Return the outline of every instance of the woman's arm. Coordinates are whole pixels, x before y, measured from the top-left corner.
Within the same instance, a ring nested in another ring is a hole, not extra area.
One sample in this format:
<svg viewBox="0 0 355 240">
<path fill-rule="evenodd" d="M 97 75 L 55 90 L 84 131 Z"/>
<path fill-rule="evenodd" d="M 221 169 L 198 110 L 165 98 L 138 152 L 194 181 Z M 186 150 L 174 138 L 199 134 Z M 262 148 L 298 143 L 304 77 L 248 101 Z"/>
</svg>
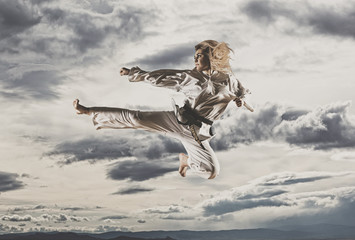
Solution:
<svg viewBox="0 0 355 240">
<path fill-rule="evenodd" d="M 254 110 L 252 107 L 247 104 L 244 100 L 246 96 L 246 95 L 250 93 L 250 91 L 244 87 L 243 86 L 239 80 L 234 77 L 231 76 L 230 79 L 231 91 L 235 93 L 236 97 L 234 101 L 235 101 L 237 106 L 240 107 L 244 105 L 247 109 L 253 112 Z"/>
<path fill-rule="evenodd" d="M 178 91 L 184 86 L 191 84 L 195 78 L 191 76 L 191 70 L 173 70 L 169 69 L 157 70 L 149 72 L 143 70 L 138 67 L 134 67 L 130 69 L 126 68 L 121 68 L 120 73 L 122 75 L 128 75 L 129 81 L 134 82 L 138 82 L 143 81 L 148 82 L 153 85 L 159 87 L 164 87 L 174 89 Z"/>
</svg>

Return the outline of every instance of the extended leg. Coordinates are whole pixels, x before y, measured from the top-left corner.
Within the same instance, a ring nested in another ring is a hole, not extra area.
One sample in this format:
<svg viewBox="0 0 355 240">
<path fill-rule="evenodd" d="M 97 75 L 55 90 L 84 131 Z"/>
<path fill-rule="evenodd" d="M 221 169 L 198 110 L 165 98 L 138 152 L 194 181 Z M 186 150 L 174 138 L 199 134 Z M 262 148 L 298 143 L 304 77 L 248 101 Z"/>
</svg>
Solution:
<svg viewBox="0 0 355 240">
<path fill-rule="evenodd" d="M 196 142 L 187 128 L 177 122 L 175 115 L 173 111 L 160 111 L 154 112 L 135 111 L 127 109 L 100 107 L 86 107 L 79 104 L 79 100 L 75 100 L 73 104 L 79 114 L 84 114 L 91 115 L 96 129 L 109 128 L 120 129 L 127 128 L 140 129 L 167 135 L 167 136 L 179 139 L 183 144 L 187 151 L 188 155 L 182 154 L 179 155 L 180 164 L 179 171 L 181 176 L 185 177 L 188 169 L 204 178 L 212 179 L 218 175 L 219 171 L 219 164 L 217 158 L 214 153 L 207 140 L 203 141 L 204 149 Z"/>
<path fill-rule="evenodd" d="M 73 105 L 77 112 L 77 114 L 85 114 L 90 115 L 90 113 L 89 108 L 88 108 L 84 106 L 79 104 L 79 99 L 75 99 L 73 103 Z"/>
</svg>

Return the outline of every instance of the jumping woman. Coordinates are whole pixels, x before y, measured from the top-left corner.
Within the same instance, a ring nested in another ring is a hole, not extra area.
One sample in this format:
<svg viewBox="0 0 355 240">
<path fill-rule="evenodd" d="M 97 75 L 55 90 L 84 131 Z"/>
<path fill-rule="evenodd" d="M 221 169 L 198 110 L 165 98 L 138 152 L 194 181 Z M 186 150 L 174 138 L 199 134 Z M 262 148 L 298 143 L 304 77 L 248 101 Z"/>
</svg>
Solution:
<svg viewBox="0 0 355 240">
<path fill-rule="evenodd" d="M 174 104 L 174 111 L 141 111 L 118 108 L 96 107 L 87 107 L 80 105 L 78 98 L 72 103 L 78 114 L 86 114 L 91 116 L 96 129 L 108 128 L 117 129 L 132 128 L 155 132 L 180 140 L 186 150 L 187 154 L 179 153 L 180 166 L 178 170 L 181 176 L 185 177 L 188 171 L 209 179 L 213 179 L 219 174 L 220 166 L 217 158 L 209 143 L 214 134 L 212 126 L 214 121 L 220 118 L 229 103 L 234 100 L 238 107 L 244 106 L 253 111 L 243 100 L 247 91 L 233 75 L 229 62 L 231 50 L 226 43 L 212 40 L 206 40 L 196 45 L 194 58 L 195 66 L 192 70 L 159 70 L 148 72 L 136 67 L 130 69 L 123 67 L 120 71 L 120 76 L 127 75 L 130 82 L 146 82 L 158 87 L 166 87 L 183 93 L 186 97 L 184 106 L 180 107 Z"/>
</svg>

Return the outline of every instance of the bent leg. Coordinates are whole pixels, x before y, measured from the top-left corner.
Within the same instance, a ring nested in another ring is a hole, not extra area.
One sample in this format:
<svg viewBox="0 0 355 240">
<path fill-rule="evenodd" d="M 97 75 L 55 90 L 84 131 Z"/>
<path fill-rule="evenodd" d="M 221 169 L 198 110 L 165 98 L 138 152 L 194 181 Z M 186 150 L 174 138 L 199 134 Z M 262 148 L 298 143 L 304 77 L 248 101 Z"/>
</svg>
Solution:
<svg viewBox="0 0 355 240">
<path fill-rule="evenodd" d="M 207 179 L 213 179 L 219 174 L 220 170 L 220 165 L 218 160 L 213 150 L 210 145 L 208 140 L 203 141 L 202 143 L 206 149 L 201 148 L 201 147 L 194 139 L 190 140 L 191 139 L 182 141 L 182 142 L 185 147 L 187 151 L 188 155 L 187 163 L 189 167 L 191 172 L 200 176 Z"/>
<path fill-rule="evenodd" d="M 188 156 L 183 153 L 180 153 L 179 156 L 179 161 L 180 163 L 178 171 L 181 176 L 184 177 L 186 176 L 186 172 L 189 166 L 187 160 L 188 160 Z"/>
</svg>

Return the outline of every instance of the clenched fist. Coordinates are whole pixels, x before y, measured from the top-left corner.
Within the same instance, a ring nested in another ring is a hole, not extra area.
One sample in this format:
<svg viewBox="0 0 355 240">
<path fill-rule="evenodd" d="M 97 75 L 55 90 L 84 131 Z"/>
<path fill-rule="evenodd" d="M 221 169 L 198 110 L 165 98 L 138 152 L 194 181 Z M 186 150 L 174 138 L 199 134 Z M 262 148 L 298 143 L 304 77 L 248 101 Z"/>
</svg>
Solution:
<svg viewBox="0 0 355 240">
<path fill-rule="evenodd" d="M 121 76 L 126 75 L 128 75 L 130 71 L 128 68 L 123 67 L 123 68 L 120 69 L 120 74 Z"/>
<path fill-rule="evenodd" d="M 236 98 L 235 100 L 237 107 L 241 107 L 243 104 L 243 100 L 239 98 Z"/>
</svg>

